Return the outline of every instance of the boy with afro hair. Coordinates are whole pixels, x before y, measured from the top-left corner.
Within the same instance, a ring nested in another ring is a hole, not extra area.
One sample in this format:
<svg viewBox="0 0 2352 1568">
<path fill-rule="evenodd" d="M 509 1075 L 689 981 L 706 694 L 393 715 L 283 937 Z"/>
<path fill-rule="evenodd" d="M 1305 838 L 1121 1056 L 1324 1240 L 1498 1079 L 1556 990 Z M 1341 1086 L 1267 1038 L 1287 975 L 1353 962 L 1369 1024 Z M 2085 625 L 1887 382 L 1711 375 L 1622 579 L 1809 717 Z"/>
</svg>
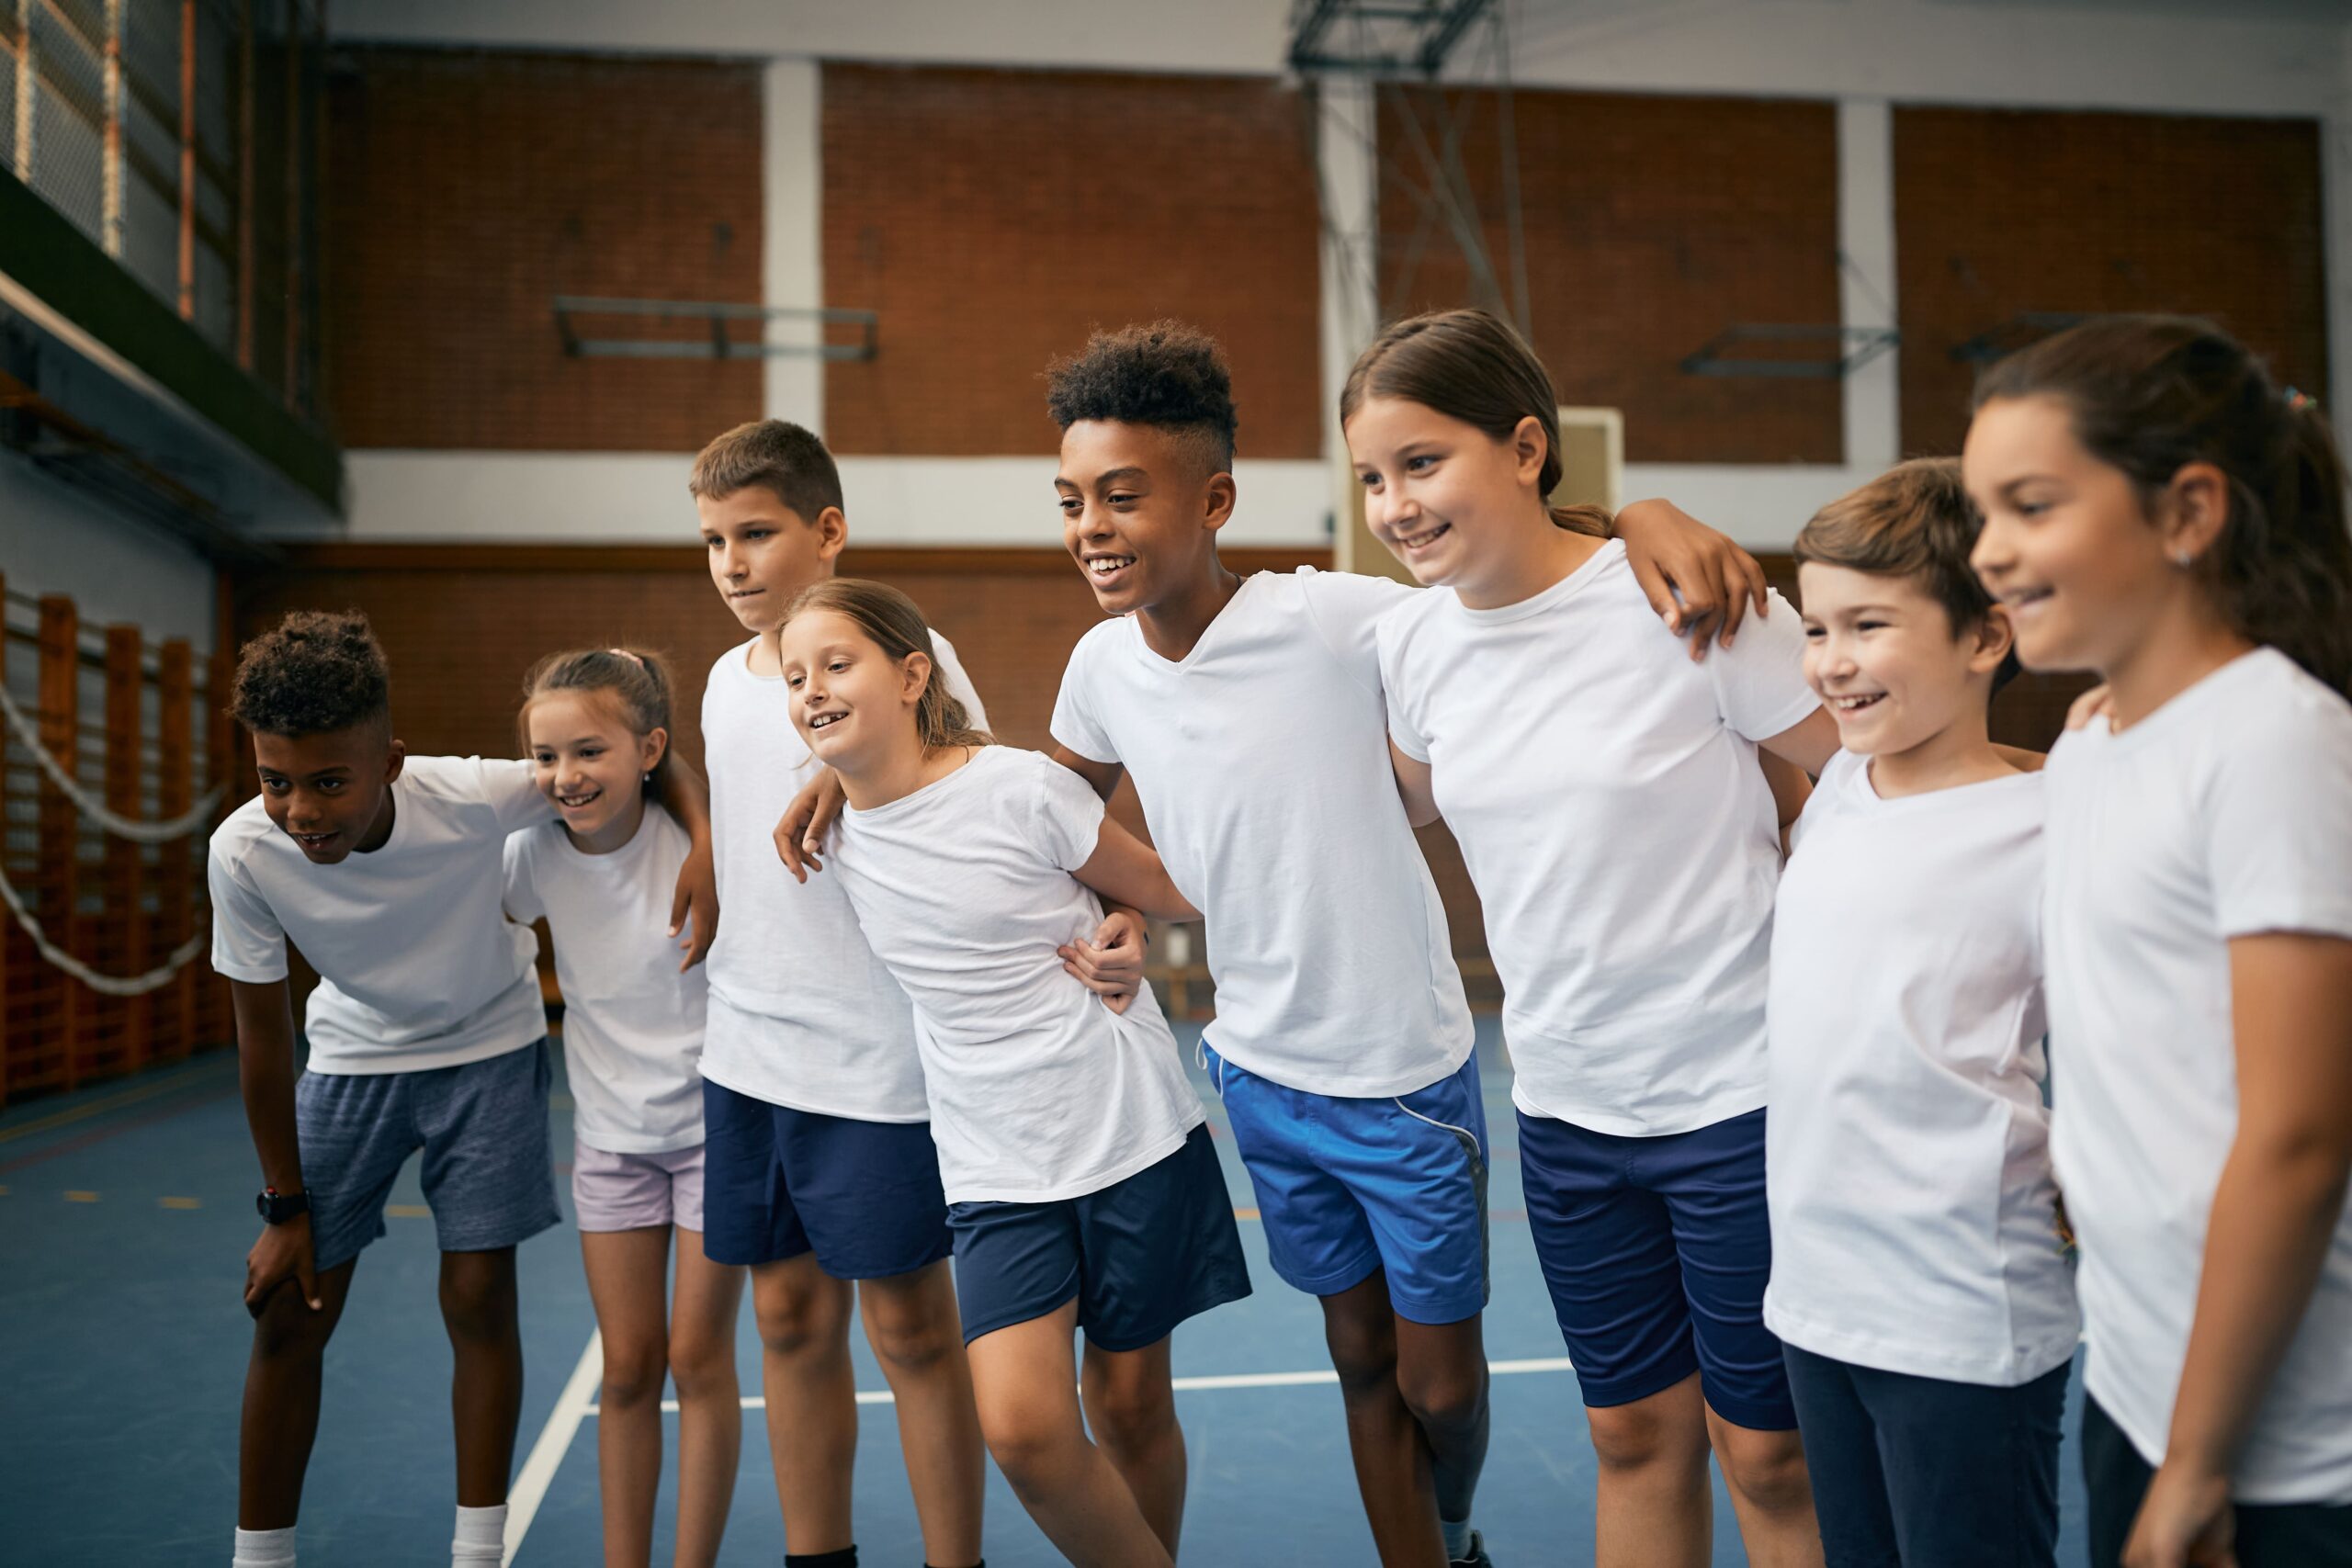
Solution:
<svg viewBox="0 0 2352 1568">
<path fill-rule="evenodd" d="M 549 1064 L 532 933 L 503 917 L 503 846 L 507 834 L 552 816 L 527 761 L 408 756 L 390 722 L 388 663 L 364 616 L 297 612 L 242 650 L 232 711 L 252 736 L 261 794 L 230 814 L 210 837 L 208 874 L 214 916 L 212 966 L 232 982 L 243 1096 L 265 1183 L 256 1202 L 265 1228 L 248 1258 L 243 1301 L 256 1322 L 241 1418 L 235 1568 L 281 1568 L 294 1562 L 294 1525 L 320 1407 L 322 1353 L 343 1310 L 358 1253 L 384 1233 L 383 1206 L 401 1168 L 416 1150 L 442 1255 L 439 1298 L 453 1352 L 458 1502 L 452 1564 L 500 1562 L 523 1373 L 516 1310 L 515 1244 L 558 1223 L 548 1137 Z M 701 781 L 688 771 L 665 783 L 663 801 L 694 837 L 673 919 L 692 922 L 689 963 L 707 947 L 718 917 Z M 306 1009 L 307 1066 L 297 1077 L 287 950 L 290 942 L 322 976 Z"/>
</svg>

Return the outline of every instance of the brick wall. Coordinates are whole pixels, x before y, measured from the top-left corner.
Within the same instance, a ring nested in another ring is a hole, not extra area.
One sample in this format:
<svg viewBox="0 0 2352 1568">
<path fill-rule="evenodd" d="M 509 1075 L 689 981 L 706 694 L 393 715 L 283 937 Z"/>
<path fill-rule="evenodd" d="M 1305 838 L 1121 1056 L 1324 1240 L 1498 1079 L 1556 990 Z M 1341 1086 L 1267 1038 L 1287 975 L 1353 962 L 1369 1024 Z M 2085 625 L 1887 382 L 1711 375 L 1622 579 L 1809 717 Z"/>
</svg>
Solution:
<svg viewBox="0 0 2352 1568">
<path fill-rule="evenodd" d="M 1090 330 L 1170 315 L 1188 320 L 1220 337 L 1232 363 L 1245 457 L 1312 457 L 1321 454 L 1317 192 L 1306 108 L 1296 90 L 1264 79 L 827 65 L 822 82 L 823 271 L 827 304 L 879 310 L 879 357 L 826 368 L 826 437 L 842 454 L 969 455 L 1052 453 L 1058 443 L 1043 407 L 1045 366 L 1080 347 Z"/>
<path fill-rule="evenodd" d="M 549 305 L 556 294 L 756 302 L 761 296 L 762 100 L 756 67 L 712 62 L 364 48 L 338 51 L 329 117 L 326 291 L 330 400 L 345 444 L 363 447 L 686 451 L 761 410 L 760 362 L 566 358 Z M 599 321 L 599 335 L 624 336 L 648 329 Z"/>
<path fill-rule="evenodd" d="M 2324 399 L 2326 386 L 2326 333 L 2319 127 L 2311 121 L 1897 107 L 1894 122 L 1903 444 L 1909 453 L 1953 453 L 1963 436 L 1975 366 L 1952 358 L 1952 347 L 2023 312 L 2181 311 L 2212 316 L 2270 358 L 2281 377 Z"/>
<path fill-rule="evenodd" d="M 1532 334 L 1565 404 L 1621 407 L 1629 462 L 1841 462 L 1842 408 L 1838 380 L 1724 378 L 1683 375 L 1679 363 L 1732 322 L 1828 323 L 1838 320 L 1836 110 L 1830 103 L 1520 91 L 1512 97 Z M 1379 276 L 1384 317 L 1483 301 L 1446 224 L 1430 204 L 1431 180 L 1407 110 L 1432 154 L 1441 152 L 1450 116 L 1482 223 L 1486 249 L 1507 296 L 1510 288 L 1498 95 L 1384 89 L 1380 100 Z"/>
</svg>

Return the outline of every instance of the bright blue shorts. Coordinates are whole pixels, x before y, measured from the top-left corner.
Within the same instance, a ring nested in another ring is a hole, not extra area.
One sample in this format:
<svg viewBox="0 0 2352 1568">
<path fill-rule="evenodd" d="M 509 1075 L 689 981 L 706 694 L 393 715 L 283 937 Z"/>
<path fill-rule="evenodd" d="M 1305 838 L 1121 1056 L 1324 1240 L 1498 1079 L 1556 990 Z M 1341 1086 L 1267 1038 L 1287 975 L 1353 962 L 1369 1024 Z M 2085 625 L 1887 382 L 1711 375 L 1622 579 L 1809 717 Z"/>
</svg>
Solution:
<svg viewBox="0 0 2352 1568">
<path fill-rule="evenodd" d="M 1456 1322 L 1479 1314 L 1488 1300 L 1487 1126 L 1475 1055 L 1450 1076 L 1408 1095 L 1387 1098 L 1338 1097 L 1289 1089 L 1233 1065 L 1204 1045 L 1204 1054 L 1257 1195 L 1273 1269 L 1288 1284 L 1318 1297 L 1339 1294 L 1385 1269 L 1391 1304 L 1399 1316 L 1430 1325 Z"/>
<path fill-rule="evenodd" d="M 1604 1134 L 1550 1118 L 1518 1116 L 1525 1201 L 1536 1249 L 1587 1406 L 1621 1406 L 1662 1392 L 1698 1371 L 1706 1403 L 1724 1419 L 1748 1429 L 1781 1431 L 1797 1427 L 1780 1341 L 1762 1323 L 1761 1306 L 1772 1256 L 1765 1193 L 1765 1112 L 1762 1109 L 1683 1134 L 1647 1137 Z"/>
<path fill-rule="evenodd" d="M 928 1123 L 868 1122 L 776 1105 L 705 1080 L 704 1252 L 713 1263 L 755 1266 L 813 1252 L 820 1270 L 836 1279 L 854 1280 L 908 1274 L 950 1255 L 943 1186 Z"/>
<path fill-rule="evenodd" d="M 1124 1180 L 1077 1198 L 1035 1202 L 967 1201 L 950 1205 L 959 1308 L 966 1343 L 994 1331 L 1044 1316 L 1076 1299 L 1079 1325 L 1090 1344 L 1115 1352 L 1140 1349 L 1166 1338 L 1181 1322 L 1251 1292 L 1228 1192 L 1205 1124 L 1176 1151 Z"/>
</svg>

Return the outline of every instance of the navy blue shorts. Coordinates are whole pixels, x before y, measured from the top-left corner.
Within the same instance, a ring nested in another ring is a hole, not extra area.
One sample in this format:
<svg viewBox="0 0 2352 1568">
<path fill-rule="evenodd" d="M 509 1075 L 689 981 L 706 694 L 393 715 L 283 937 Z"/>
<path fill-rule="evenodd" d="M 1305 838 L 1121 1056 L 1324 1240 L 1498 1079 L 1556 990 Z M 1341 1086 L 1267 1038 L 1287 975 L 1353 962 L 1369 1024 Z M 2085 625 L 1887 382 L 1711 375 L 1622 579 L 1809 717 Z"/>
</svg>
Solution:
<svg viewBox="0 0 2352 1568">
<path fill-rule="evenodd" d="M 2057 1558 L 2059 1459 L 2069 1364 L 2014 1388 L 1967 1383 L 1860 1366 L 1789 1347 L 1785 1350 L 1827 1568 L 2052 1568 Z"/>
<path fill-rule="evenodd" d="M 1163 1339 L 1183 1320 L 1251 1293 L 1227 1190 L 1206 1126 L 1194 1127 L 1182 1148 L 1129 1178 L 1086 1196 L 1039 1202 L 967 1201 L 951 1205 L 957 1291 L 965 1341 L 1046 1315 L 1074 1299 L 1079 1303 L 1078 1324 L 1090 1344 L 1113 1353 L 1144 1348 Z"/>
<path fill-rule="evenodd" d="M 385 1232 L 384 1207 L 401 1168 L 412 1153 L 423 1150 L 422 1184 L 443 1252 L 503 1249 L 561 1222 L 554 1190 L 549 1134 L 550 1059 L 543 1039 L 529 1046 L 459 1066 L 408 1072 L 349 1075 L 305 1072 L 296 1084 L 296 1123 L 304 1187 L 310 1197 L 315 1268 L 322 1272 L 350 1261 Z"/>
<path fill-rule="evenodd" d="M 1763 1325 L 1761 1305 L 1772 1262 L 1765 1191 L 1765 1111 L 1761 1109 L 1687 1133 L 1645 1138 L 1601 1134 L 1550 1118 L 1519 1115 L 1523 1185 L 1531 1228 L 1559 1324 L 1589 1407 L 1621 1406 L 1665 1391 L 1698 1371 L 1706 1402 L 1724 1420 L 1753 1430 L 1782 1431 L 1797 1427 L 1779 1339 Z"/>
<path fill-rule="evenodd" d="M 2081 1432 L 2081 1462 L 2087 1493 L 2087 1529 L 2090 1568 L 2116 1568 L 2154 1472 L 2096 1398 L 2086 1397 Z M 2234 1557 L 2241 1568 L 2352 1568 L 2352 1505 L 2315 1503 L 2264 1506 L 2234 1501 Z"/>
<path fill-rule="evenodd" d="M 1392 1309 L 1408 1321 L 1439 1325 L 1476 1316 L 1488 1302 L 1487 1124 L 1476 1056 L 1467 1057 L 1455 1072 L 1406 1096 L 1338 1097 L 1292 1089 L 1247 1071 L 1204 1045 L 1204 1055 L 1227 1111 L 1236 1145 L 1253 1184 L 1274 1270 L 1289 1284 L 1314 1296 L 1335 1296 L 1383 1269 Z"/>
<path fill-rule="evenodd" d="M 704 1252 L 711 1261 L 730 1265 L 764 1265 L 814 1251 L 819 1267 L 833 1279 L 854 1280 L 908 1274 L 950 1255 L 944 1192 L 928 1122 L 888 1123 L 860 1121 L 778 1106 L 705 1079 Z"/>
</svg>

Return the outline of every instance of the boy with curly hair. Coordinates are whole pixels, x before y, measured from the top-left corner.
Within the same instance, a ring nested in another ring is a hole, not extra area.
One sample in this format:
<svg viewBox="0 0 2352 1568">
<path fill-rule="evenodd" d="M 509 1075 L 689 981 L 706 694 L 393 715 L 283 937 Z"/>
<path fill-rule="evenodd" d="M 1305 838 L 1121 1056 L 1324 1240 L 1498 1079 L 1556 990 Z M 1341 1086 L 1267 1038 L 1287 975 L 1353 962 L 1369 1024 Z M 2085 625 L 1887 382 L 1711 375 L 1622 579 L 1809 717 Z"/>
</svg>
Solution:
<svg viewBox="0 0 2352 1568">
<path fill-rule="evenodd" d="M 266 1185 L 256 1201 L 265 1229 L 249 1255 L 243 1300 L 256 1323 L 241 1419 L 235 1568 L 281 1568 L 294 1562 L 295 1516 L 319 1414 L 322 1353 L 343 1311 L 358 1252 L 385 1232 L 382 1209 L 401 1165 L 418 1149 L 442 1255 L 439 1298 L 453 1352 L 458 1502 L 452 1564 L 500 1562 L 523 1373 L 516 1310 L 515 1244 L 558 1223 L 548 1137 L 549 1064 L 531 931 L 503 919 L 502 849 L 508 833 L 550 816 L 528 761 L 410 756 L 392 732 L 387 661 L 364 616 L 297 612 L 242 650 L 231 705 L 253 739 L 261 794 L 229 815 L 210 837 L 208 874 L 214 914 L 213 968 L 232 982 L 243 1097 Z M 701 781 L 687 772 L 664 784 L 664 802 L 694 837 L 673 916 L 693 925 L 688 963 L 698 961 L 718 924 Z M 307 1066 L 297 1077 L 287 952 L 290 942 L 322 976 L 306 1009 Z"/>
</svg>

